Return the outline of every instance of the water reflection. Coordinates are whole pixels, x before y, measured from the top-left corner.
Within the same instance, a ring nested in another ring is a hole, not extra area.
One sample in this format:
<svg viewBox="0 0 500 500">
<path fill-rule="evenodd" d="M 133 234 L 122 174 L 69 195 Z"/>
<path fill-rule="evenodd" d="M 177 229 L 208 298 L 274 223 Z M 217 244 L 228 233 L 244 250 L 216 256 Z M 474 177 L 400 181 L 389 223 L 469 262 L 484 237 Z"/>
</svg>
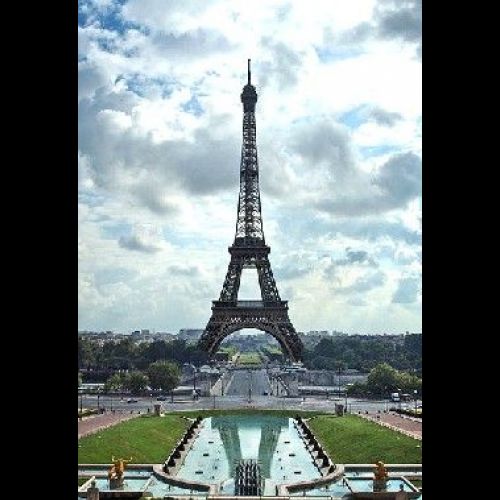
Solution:
<svg viewBox="0 0 500 500">
<path fill-rule="evenodd" d="M 271 478 L 271 464 L 274 457 L 281 431 L 288 430 L 289 424 L 288 418 L 262 416 L 258 418 L 252 417 L 233 417 L 212 417 L 211 427 L 218 430 L 232 476 L 234 475 L 235 464 L 242 459 L 259 459 L 261 466 L 262 477 Z"/>
</svg>

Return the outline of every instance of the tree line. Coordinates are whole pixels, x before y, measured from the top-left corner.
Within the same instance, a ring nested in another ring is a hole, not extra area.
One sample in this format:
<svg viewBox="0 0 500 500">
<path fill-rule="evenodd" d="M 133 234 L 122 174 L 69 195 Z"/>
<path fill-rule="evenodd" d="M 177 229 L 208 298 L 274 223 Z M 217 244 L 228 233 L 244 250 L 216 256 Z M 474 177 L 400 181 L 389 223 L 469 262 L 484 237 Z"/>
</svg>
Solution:
<svg viewBox="0 0 500 500">
<path fill-rule="evenodd" d="M 304 349 L 304 365 L 310 369 L 326 369 L 335 370 L 341 368 L 347 368 L 356 369 L 362 372 L 368 372 L 378 365 L 385 363 L 398 370 L 409 372 L 420 375 L 422 366 L 422 334 L 406 334 L 401 344 L 396 343 L 390 337 L 378 336 L 338 336 L 322 339 L 313 349 Z"/>
<path fill-rule="evenodd" d="M 147 371 L 151 364 L 160 361 L 168 361 L 180 366 L 185 363 L 189 363 L 199 366 L 208 362 L 208 354 L 198 349 L 196 345 L 188 344 L 183 340 L 175 340 L 171 341 L 157 340 L 150 343 L 137 343 L 130 339 L 124 339 L 117 341 L 106 341 L 102 347 L 95 340 L 78 337 L 78 368 L 84 372 L 84 382 L 104 382 L 114 373 L 118 371 L 135 371 L 142 372 Z"/>
<path fill-rule="evenodd" d="M 136 395 L 143 393 L 150 387 L 150 389 L 169 392 L 179 385 L 181 373 L 179 366 L 174 363 L 166 361 L 155 361 L 149 365 L 147 369 L 143 371 L 136 370 L 128 372 L 117 372 L 112 375 L 106 380 L 104 390 L 105 392 L 114 391 L 120 391 L 124 390 Z"/>
<path fill-rule="evenodd" d="M 416 375 L 394 369 L 394 368 L 385 362 L 374 367 L 370 372 L 365 383 L 355 383 L 349 386 L 347 390 L 348 394 L 355 396 L 372 397 L 387 397 L 391 393 L 400 393 L 414 395 L 417 390 L 417 395 L 421 398 L 422 388 L 422 379 Z"/>
</svg>

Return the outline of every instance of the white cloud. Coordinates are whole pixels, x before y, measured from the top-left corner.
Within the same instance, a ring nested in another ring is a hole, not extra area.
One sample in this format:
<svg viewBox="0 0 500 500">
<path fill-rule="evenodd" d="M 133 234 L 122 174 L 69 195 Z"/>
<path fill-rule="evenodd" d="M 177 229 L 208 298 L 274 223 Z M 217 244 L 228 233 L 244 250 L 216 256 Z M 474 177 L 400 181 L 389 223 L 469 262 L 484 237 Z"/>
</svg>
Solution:
<svg viewBox="0 0 500 500">
<path fill-rule="evenodd" d="M 414 54 L 418 27 L 417 7 L 392 3 L 385 10 L 374 0 L 343 1 L 289 2 L 284 0 L 249 2 L 232 0 L 204 1 L 131 0 L 123 4 L 101 0 L 79 7 L 85 19 L 79 29 L 79 257 L 80 267 L 79 318 L 81 328 L 112 329 L 154 328 L 164 330 L 204 326 L 210 314 L 210 301 L 219 296 L 229 259 L 226 248 L 234 238 L 241 140 L 241 104 L 238 98 L 246 78 L 246 57 L 252 57 L 252 78 L 258 90 L 257 131 L 265 235 L 272 248 L 271 260 L 282 296 L 291 293 L 290 314 L 298 330 L 323 328 L 353 331 L 420 330 L 419 293 L 421 216 L 420 194 L 421 64 Z M 358 123 L 345 122 L 345 116 L 360 109 Z M 406 15 L 412 35 L 401 33 Z"/>
</svg>

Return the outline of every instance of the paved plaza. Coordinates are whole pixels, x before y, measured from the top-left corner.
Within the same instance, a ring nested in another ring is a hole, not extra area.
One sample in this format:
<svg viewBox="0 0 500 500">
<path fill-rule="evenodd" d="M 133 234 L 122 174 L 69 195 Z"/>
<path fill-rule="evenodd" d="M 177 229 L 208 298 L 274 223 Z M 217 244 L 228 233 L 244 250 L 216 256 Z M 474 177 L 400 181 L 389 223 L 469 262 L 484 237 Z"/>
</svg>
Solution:
<svg viewBox="0 0 500 500">
<path fill-rule="evenodd" d="M 133 413 L 121 411 L 116 411 L 103 414 L 91 416 L 78 421 L 78 438 L 80 438 L 94 433 L 98 431 L 112 426 L 135 417 L 139 416 L 139 412 Z"/>
<path fill-rule="evenodd" d="M 377 423 L 393 429 L 401 431 L 406 434 L 421 440 L 422 438 L 422 423 L 421 419 L 409 417 L 391 412 L 389 413 L 375 413 L 361 414 L 361 416 Z"/>
</svg>

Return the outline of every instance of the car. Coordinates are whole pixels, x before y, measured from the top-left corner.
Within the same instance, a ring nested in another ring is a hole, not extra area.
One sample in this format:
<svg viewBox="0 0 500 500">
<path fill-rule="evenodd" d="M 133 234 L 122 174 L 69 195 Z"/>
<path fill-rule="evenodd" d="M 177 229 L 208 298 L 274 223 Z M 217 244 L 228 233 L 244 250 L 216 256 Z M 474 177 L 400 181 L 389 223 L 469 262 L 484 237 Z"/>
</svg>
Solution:
<svg viewBox="0 0 500 500">
<path fill-rule="evenodd" d="M 166 396 L 159 396 L 155 399 L 158 401 L 167 401 L 168 397 Z"/>
<path fill-rule="evenodd" d="M 263 395 L 266 396 L 269 394 L 268 391 L 263 391 Z"/>
<path fill-rule="evenodd" d="M 127 403 L 137 403 L 138 401 L 138 400 L 133 398 L 129 398 L 128 400 L 127 398 Z"/>
</svg>

